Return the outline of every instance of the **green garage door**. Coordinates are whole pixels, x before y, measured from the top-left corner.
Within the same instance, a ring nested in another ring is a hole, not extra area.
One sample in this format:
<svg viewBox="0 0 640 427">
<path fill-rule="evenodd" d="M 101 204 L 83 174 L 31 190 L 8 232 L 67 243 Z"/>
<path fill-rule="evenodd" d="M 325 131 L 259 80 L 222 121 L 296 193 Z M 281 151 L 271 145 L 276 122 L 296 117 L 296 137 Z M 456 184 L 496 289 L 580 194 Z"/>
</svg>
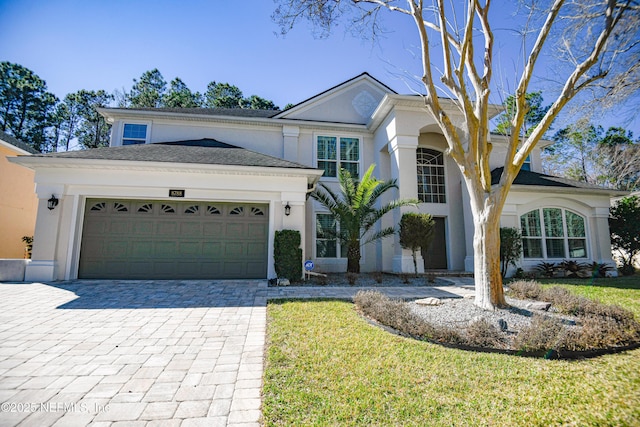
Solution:
<svg viewBox="0 0 640 427">
<path fill-rule="evenodd" d="M 79 278 L 112 279 L 232 279 L 267 278 L 268 229 L 268 205 L 204 202 L 184 202 L 145 200 L 88 199 L 86 204 L 80 257 Z"/>
</svg>

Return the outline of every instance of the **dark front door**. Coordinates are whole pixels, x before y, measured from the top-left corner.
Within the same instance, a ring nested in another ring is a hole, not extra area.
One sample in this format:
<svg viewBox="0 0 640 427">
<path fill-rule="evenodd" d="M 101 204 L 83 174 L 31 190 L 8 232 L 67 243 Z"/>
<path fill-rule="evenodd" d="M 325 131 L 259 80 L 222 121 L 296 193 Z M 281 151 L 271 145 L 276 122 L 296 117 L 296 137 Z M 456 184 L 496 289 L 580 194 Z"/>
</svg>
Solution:
<svg viewBox="0 0 640 427">
<path fill-rule="evenodd" d="M 422 254 L 424 261 L 424 266 L 425 270 L 444 269 L 448 269 L 447 260 L 446 235 L 445 230 L 445 217 L 434 217 L 435 225 L 435 229 L 433 241 L 427 250 L 422 250 Z"/>
</svg>

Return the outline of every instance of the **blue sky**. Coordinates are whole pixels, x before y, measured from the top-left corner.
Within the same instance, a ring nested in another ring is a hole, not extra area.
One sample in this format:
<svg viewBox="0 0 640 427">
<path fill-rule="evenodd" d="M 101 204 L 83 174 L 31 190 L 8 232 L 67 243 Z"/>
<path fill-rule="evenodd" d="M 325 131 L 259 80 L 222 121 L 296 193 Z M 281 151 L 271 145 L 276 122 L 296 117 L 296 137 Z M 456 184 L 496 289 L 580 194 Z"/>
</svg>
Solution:
<svg viewBox="0 0 640 427">
<path fill-rule="evenodd" d="M 309 26 L 303 21 L 285 37 L 277 36 L 278 28 L 270 18 L 276 5 L 270 0 L 185 0 L 181 1 L 161 0 L 0 0 L 0 60 L 18 63 L 31 69 L 47 82 L 49 90 L 61 98 L 68 93 L 83 89 L 112 91 L 132 88 L 132 80 L 147 70 L 158 68 L 167 81 L 179 76 L 192 90 L 204 91 L 211 80 L 236 84 L 248 96 L 254 94 L 273 100 L 280 107 L 303 100 L 365 71 L 400 93 L 411 93 L 411 81 L 405 76 L 421 72 L 416 46 L 417 40 L 414 26 L 403 16 L 385 15 L 386 28 L 394 29 L 376 44 L 354 37 L 339 26 L 327 40 L 314 39 Z M 499 25 L 494 25 L 496 33 L 507 37 L 496 45 L 496 59 L 503 64 L 503 70 L 512 70 L 518 47 L 517 39 Z M 610 115 L 600 121 L 604 124 L 626 126 L 640 137 L 640 125 L 626 116 Z M 510 71 L 494 76 L 496 82 Z M 508 25 L 510 16 L 499 16 Z M 504 13 L 496 2 L 496 14 Z M 543 79 L 536 83 L 543 89 Z M 544 101 L 551 102 L 550 94 Z"/>
</svg>

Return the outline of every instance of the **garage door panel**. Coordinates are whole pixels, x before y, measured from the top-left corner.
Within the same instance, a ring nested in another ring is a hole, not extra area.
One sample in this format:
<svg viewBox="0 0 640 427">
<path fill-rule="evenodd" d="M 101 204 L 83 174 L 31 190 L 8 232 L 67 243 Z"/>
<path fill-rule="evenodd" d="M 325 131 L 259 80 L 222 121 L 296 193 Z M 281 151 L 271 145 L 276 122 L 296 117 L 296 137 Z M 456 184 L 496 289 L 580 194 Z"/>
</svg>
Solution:
<svg viewBox="0 0 640 427">
<path fill-rule="evenodd" d="M 219 257 L 223 256 L 223 246 L 222 242 L 204 242 L 203 245 L 202 255 L 205 257 Z"/>
<path fill-rule="evenodd" d="M 268 206 L 247 204 L 212 202 L 189 202 L 175 201 L 87 199 L 80 256 L 79 278 L 163 279 L 200 279 L 265 278 L 267 274 Z"/>
<path fill-rule="evenodd" d="M 177 243 L 174 241 L 170 241 L 167 240 L 163 241 L 156 241 L 154 244 L 154 252 L 153 252 L 155 256 L 160 257 L 171 258 L 175 256 L 177 252 L 176 249 Z"/>
<path fill-rule="evenodd" d="M 179 225 L 177 221 L 161 221 L 156 226 L 156 234 L 163 236 L 174 236 L 178 234 Z"/>
<path fill-rule="evenodd" d="M 255 239 L 262 238 L 266 238 L 267 234 L 268 227 L 264 224 L 253 224 L 249 223 L 251 224 L 247 224 L 247 228 L 248 236 Z"/>
<path fill-rule="evenodd" d="M 223 236 L 224 224 L 223 222 L 218 222 L 216 221 L 220 221 L 218 220 L 215 221 L 217 222 L 206 223 L 203 226 L 203 235 L 208 237 L 213 236 Z"/>
<path fill-rule="evenodd" d="M 246 247 L 246 252 L 248 257 L 252 258 L 256 258 L 256 257 L 260 258 L 264 254 L 266 249 L 264 244 L 261 242 L 247 242 Z"/>
<path fill-rule="evenodd" d="M 225 232 L 227 237 L 242 238 L 246 235 L 246 229 L 245 224 L 234 222 L 232 223 L 227 223 L 226 226 Z"/>
<path fill-rule="evenodd" d="M 109 228 L 109 233 L 112 234 L 129 234 L 131 229 L 131 223 L 127 220 L 113 220 L 115 221 L 111 221 Z"/>
<path fill-rule="evenodd" d="M 154 230 L 154 222 L 149 220 L 139 220 L 133 223 L 133 230 L 134 234 L 139 235 L 152 235 Z"/>
<path fill-rule="evenodd" d="M 126 258 L 128 251 L 128 241 L 124 240 L 111 240 L 109 241 L 105 241 L 104 246 L 103 244 L 104 249 L 104 253 L 110 258 Z"/>
<path fill-rule="evenodd" d="M 154 263 L 150 261 L 130 261 L 129 266 L 129 273 L 130 277 L 141 278 L 148 277 L 152 277 L 154 269 Z"/>
<path fill-rule="evenodd" d="M 184 222 L 179 225 L 180 229 L 180 233 L 181 237 L 200 237 L 202 234 L 202 227 L 201 223 L 197 222 Z"/>
<path fill-rule="evenodd" d="M 245 253 L 244 247 L 245 245 L 243 243 L 239 242 L 227 242 L 225 246 L 225 250 L 224 253 L 225 257 L 229 258 L 230 257 L 234 258 L 235 257 L 240 257 L 244 255 Z"/>
<path fill-rule="evenodd" d="M 199 242 L 178 242 L 178 254 L 181 255 L 200 256 L 202 249 L 202 244 Z"/>
<path fill-rule="evenodd" d="M 247 265 L 247 273 L 248 277 L 254 277 L 259 274 L 266 269 L 266 262 L 260 262 L 248 262 Z"/>
<path fill-rule="evenodd" d="M 153 242 L 149 240 L 147 241 L 135 241 L 131 242 L 130 247 L 130 256 L 134 258 L 148 258 L 152 255 L 153 251 Z"/>
</svg>

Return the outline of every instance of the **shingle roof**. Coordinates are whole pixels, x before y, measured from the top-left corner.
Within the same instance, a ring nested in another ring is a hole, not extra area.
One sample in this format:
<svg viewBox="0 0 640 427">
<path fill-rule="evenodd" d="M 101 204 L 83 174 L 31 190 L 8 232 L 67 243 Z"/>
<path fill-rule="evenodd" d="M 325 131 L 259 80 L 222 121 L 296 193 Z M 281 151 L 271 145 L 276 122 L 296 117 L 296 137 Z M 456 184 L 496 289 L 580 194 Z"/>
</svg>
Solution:
<svg viewBox="0 0 640 427">
<path fill-rule="evenodd" d="M 22 141 L 8 134 L 3 131 L 0 131 L 0 139 L 16 147 L 33 154 L 38 153 L 35 149 Z"/>
<path fill-rule="evenodd" d="M 169 142 L 98 148 L 85 150 L 35 155 L 35 157 L 81 159 L 162 162 L 197 164 L 267 167 L 297 169 L 314 169 L 312 167 L 266 155 L 221 142 L 214 139 L 201 139 Z"/>
<path fill-rule="evenodd" d="M 196 114 L 202 115 L 219 116 L 241 117 L 250 118 L 270 118 L 281 112 L 280 110 L 247 109 L 244 108 L 114 108 L 115 110 L 136 111 L 162 112 L 169 113 Z M 104 108 L 104 110 L 108 110 L 112 108 Z"/>
<path fill-rule="evenodd" d="M 573 180 L 564 178 L 547 175 L 531 171 L 521 170 L 518 174 L 513 183 L 515 185 L 556 187 L 580 189 L 603 190 L 607 190 L 609 189 L 596 185 Z M 491 173 L 492 181 L 492 185 L 498 184 L 504 168 L 495 168 Z"/>
</svg>

